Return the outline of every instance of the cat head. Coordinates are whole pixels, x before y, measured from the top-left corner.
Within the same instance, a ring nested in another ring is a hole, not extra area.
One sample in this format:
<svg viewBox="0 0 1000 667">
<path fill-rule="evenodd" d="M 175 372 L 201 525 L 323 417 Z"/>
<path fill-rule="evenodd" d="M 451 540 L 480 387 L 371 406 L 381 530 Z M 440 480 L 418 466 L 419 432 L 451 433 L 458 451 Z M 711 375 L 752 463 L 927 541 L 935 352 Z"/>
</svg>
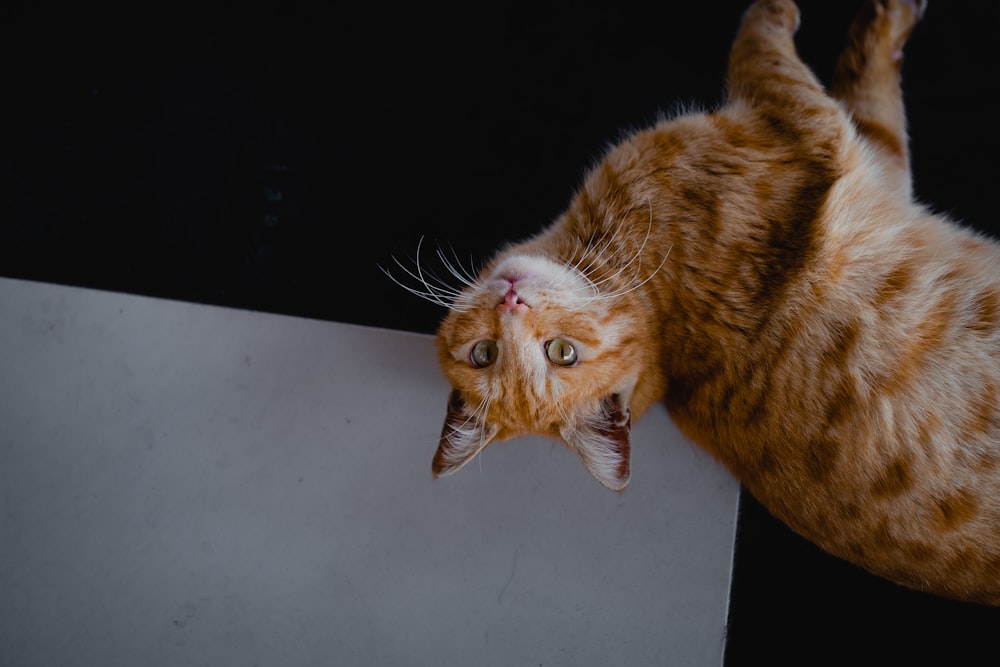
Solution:
<svg viewBox="0 0 1000 667">
<path fill-rule="evenodd" d="M 656 350 L 644 347 L 648 326 L 632 290 L 608 290 L 576 266 L 555 261 L 543 255 L 515 249 L 502 254 L 449 303 L 450 312 L 438 329 L 437 344 L 442 369 L 452 385 L 444 425 L 432 466 L 435 477 L 451 474 L 464 466 L 491 443 L 531 433 L 556 438 L 577 453 L 591 475 L 604 486 L 617 491 L 626 487 L 630 476 L 630 425 L 637 387 Z"/>
</svg>

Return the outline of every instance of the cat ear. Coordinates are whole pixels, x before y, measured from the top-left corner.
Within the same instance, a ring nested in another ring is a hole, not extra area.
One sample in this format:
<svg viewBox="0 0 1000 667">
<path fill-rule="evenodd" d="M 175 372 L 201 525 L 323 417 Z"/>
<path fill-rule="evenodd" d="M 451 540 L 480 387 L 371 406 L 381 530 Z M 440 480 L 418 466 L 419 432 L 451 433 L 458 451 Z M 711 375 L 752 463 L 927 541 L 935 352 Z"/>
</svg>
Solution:
<svg viewBox="0 0 1000 667">
<path fill-rule="evenodd" d="M 458 389 L 453 389 L 450 394 L 445 421 L 442 430 L 439 445 L 432 461 L 432 474 L 436 478 L 454 473 L 470 461 L 492 441 L 495 435 L 495 430 L 487 430 L 484 420 L 472 414 Z"/>
<path fill-rule="evenodd" d="M 587 469 L 596 480 L 611 490 L 620 491 L 626 487 L 630 478 L 630 430 L 631 422 L 629 409 L 622 404 L 621 398 L 617 393 L 602 400 L 597 412 L 584 418 L 581 425 L 567 426 L 562 434 L 564 440 L 579 456 Z"/>
</svg>

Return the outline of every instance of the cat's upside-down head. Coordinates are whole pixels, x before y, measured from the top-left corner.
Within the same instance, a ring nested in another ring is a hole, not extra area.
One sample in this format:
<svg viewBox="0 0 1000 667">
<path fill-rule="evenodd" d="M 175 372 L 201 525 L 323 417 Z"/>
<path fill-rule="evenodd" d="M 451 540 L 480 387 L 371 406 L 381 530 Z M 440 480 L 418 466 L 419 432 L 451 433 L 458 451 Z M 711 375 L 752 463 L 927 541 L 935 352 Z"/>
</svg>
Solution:
<svg viewBox="0 0 1000 667">
<path fill-rule="evenodd" d="M 437 342 L 441 367 L 453 386 L 439 446 L 433 460 L 434 476 L 447 475 L 461 468 L 492 442 L 532 433 L 557 438 L 577 453 L 591 474 L 606 487 L 619 491 L 627 485 L 630 473 L 629 433 L 636 388 L 646 378 L 651 361 L 656 365 L 656 348 L 644 341 L 650 324 L 644 314 L 641 291 L 617 287 L 627 269 L 601 277 L 597 266 L 575 265 L 524 249 L 504 252 L 451 305 L 451 311 L 439 329 Z M 640 391 L 640 411 L 648 405 L 649 386 Z"/>
</svg>

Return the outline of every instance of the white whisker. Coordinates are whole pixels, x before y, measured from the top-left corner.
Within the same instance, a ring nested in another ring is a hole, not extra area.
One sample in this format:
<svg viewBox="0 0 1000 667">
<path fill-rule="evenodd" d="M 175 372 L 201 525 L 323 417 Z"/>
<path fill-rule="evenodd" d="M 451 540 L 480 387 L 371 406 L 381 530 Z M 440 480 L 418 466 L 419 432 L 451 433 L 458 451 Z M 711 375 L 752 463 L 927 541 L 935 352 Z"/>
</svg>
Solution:
<svg viewBox="0 0 1000 667">
<path fill-rule="evenodd" d="M 417 273 L 402 264 L 398 259 L 393 258 L 397 265 L 409 276 L 425 287 L 427 291 L 444 297 L 451 297 L 458 296 L 459 290 L 451 287 L 441 281 L 436 276 L 432 276 L 441 284 L 433 284 L 427 281 L 417 264 Z"/>
<path fill-rule="evenodd" d="M 434 253 L 450 280 L 427 267 L 421 256 L 424 236 L 418 242 L 415 256 L 410 258 L 409 266 L 395 257 L 391 258 L 405 277 L 411 279 L 416 285 L 409 284 L 385 267 L 378 266 L 392 281 L 413 295 L 450 310 L 460 312 L 466 312 L 474 306 L 474 296 L 469 293 L 469 288 L 475 287 L 477 280 L 463 265 L 452 250 L 453 261 L 439 247 Z"/>
<path fill-rule="evenodd" d="M 673 246 L 671 245 L 668 249 L 663 258 L 655 270 L 649 274 L 646 278 L 637 284 L 622 290 L 596 296 L 595 299 L 604 299 L 617 298 L 636 290 L 640 288 L 655 277 L 665 264 L 669 256 Z"/>
<path fill-rule="evenodd" d="M 493 400 L 492 392 L 489 392 L 484 398 L 475 411 L 477 424 L 482 424 L 479 429 L 480 433 L 480 452 L 477 458 L 481 474 L 483 471 L 483 466 L 482 462 L 486 444 L 485 441 L 487 429 L 485 428 L 486 416 L 489 412 L 489 408 Z"/>
<path fill-rule="evenodd" d="M 430 290 L 421 290 L 408 285 L 397 278 L 388 270 L 383 267 L 379 267 L 391 280 L 404 289 L 414 295 L 438 305 L 446 308 L 450 307 L 448 302 L 443 299 L 437 292 Z M 411 275 L 409 271 L 407 271 L 404 266 L 404 271 Z"/>
<path fill-rule="evenodd" d="M 618 243 L 621 250 L 621 240 L 616 234 L 611 234 L 598 251 L 593 249 L 593 239 L 589 240 L 587 246 L 583 249 L 581 258 L 572 264 L 566 264 L 567 268 L 577 271 L 587 284 L 571 290 L 571 299 L 584 303 L 599 299 L 603 300 L 617 298 L 640 288 L 648 282 L 664 267 L 672 249 L 671 245 L 657 266 L 645 279 L 639 280 L 642 274 L 643 258 L 652 232 L 653 220 L 652 206 L 650 201 L 646 235 L 629 260 L 608 275 L 595 280 L 589 275 L 599 260 L 601 252 L 608 250 L 613 243 Z M 601 293 L 605 286 L 620 285 L 624 282 L 629 285 Z M 631 280 L 624 280 L 626 272 L 635 272 Z M 591 254 L 589 262 L 583 267 L 584 259 Z"/>
<path fill-rule="evenodd" d="M 581 273 L 588 276 L 592 271 L 596 269 L 601 258 L 610 248 L 616 239 L 615 234 L 607 234 L 606 240 L 600 248 L 593 247 L 594 238 L 592 236 L 588 241 L 586 247 L 584 248 L 583 255 L 577 265 L 578 265 L 589 255 L 590 259 L 585 267 L 580 268 Z"/>
<path fill-rule="evenodd" d="M 618 282 L 618 280 L 631 265 L 638 260 L 636 276 L 641 275 L 641 259 L 643 251 L 651 235 L 653 218 L 652 215 L 652 208 L 650 203 L 650 212 L 646 234 L 641 244 L 632 257 L 615 272 L 594 284 L 599 285 L 610 282 Z"/>
<path fill-rule="evenodd" d="M 453 276 L 462 284 L 470 287 L 474 285 L 475 281 L 475 277 L 471 276 L 465 269 L 455 256 L 454 264 L 439 247 L 436 253 L 442 264 L 448 271 Z M 452 254 L 454 257 L 454 250 Z"/>
</svg>

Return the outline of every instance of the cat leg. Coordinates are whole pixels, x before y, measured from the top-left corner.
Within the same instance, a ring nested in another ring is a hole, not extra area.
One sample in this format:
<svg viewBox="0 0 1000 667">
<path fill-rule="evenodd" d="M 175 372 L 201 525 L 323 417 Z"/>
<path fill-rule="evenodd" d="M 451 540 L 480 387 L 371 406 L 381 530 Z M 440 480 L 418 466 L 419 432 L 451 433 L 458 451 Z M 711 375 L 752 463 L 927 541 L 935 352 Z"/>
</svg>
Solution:
<svg viewBox="0 0 1000 667">
<path fill-rule="evenodd" d="M 847 43 L 837 62 L 830 93 L 844 103 L 860 132 L 878 152 L 890 175 L 896 179 L 904 195 L 909 197 L 911 190 L 905 112 L 900 80 L 903 46 L 926 8 L 926 0 L 866 0 L 850 29 Z"/>
<path fill-rule="evenodd" d="M 772 125 L 781 125 L 780 130 L 801 135 L 816 130 L 837 130 L 840 122 L 825 122 L 825 115 L 835 116 L 840 113 L 836 106 L 812 71 L 800 59 L 796 51 L 793 36 L 798 27 L 800 18 L 799 10 L 792 0 L 756 0 L 745 12 L 731 50 L 727 74 L 727 86 L 730 102 L 739 101 L 766 112 Z"/>
<path fill-rule="evenodd" d="M 770 164 L 769 174 L 761 186 L 766 191 L 767 210 L 761 213 L 767 219 L 784 222 L 787 228 L 774 230 L 775 239 L 796 238 L 802 243 L 808 243 L 810 225 L 814 222 L 827 192 L 842 172 L 850 129 L 847 115 L 841 105 L 829 95 L 815 75 L 800 59 L 795 49 L 794 34 L 799 24 L 799 11 L 793 0 L 756 0 L 745 12 L 731 50 L 727 75 L 728 97 L 727 113 L 750 126 L 753 143 L 746 145 L 759 154 L 752 159 Z M 779 247 L 786 242 L 774 240 Z"/>
</svg>

